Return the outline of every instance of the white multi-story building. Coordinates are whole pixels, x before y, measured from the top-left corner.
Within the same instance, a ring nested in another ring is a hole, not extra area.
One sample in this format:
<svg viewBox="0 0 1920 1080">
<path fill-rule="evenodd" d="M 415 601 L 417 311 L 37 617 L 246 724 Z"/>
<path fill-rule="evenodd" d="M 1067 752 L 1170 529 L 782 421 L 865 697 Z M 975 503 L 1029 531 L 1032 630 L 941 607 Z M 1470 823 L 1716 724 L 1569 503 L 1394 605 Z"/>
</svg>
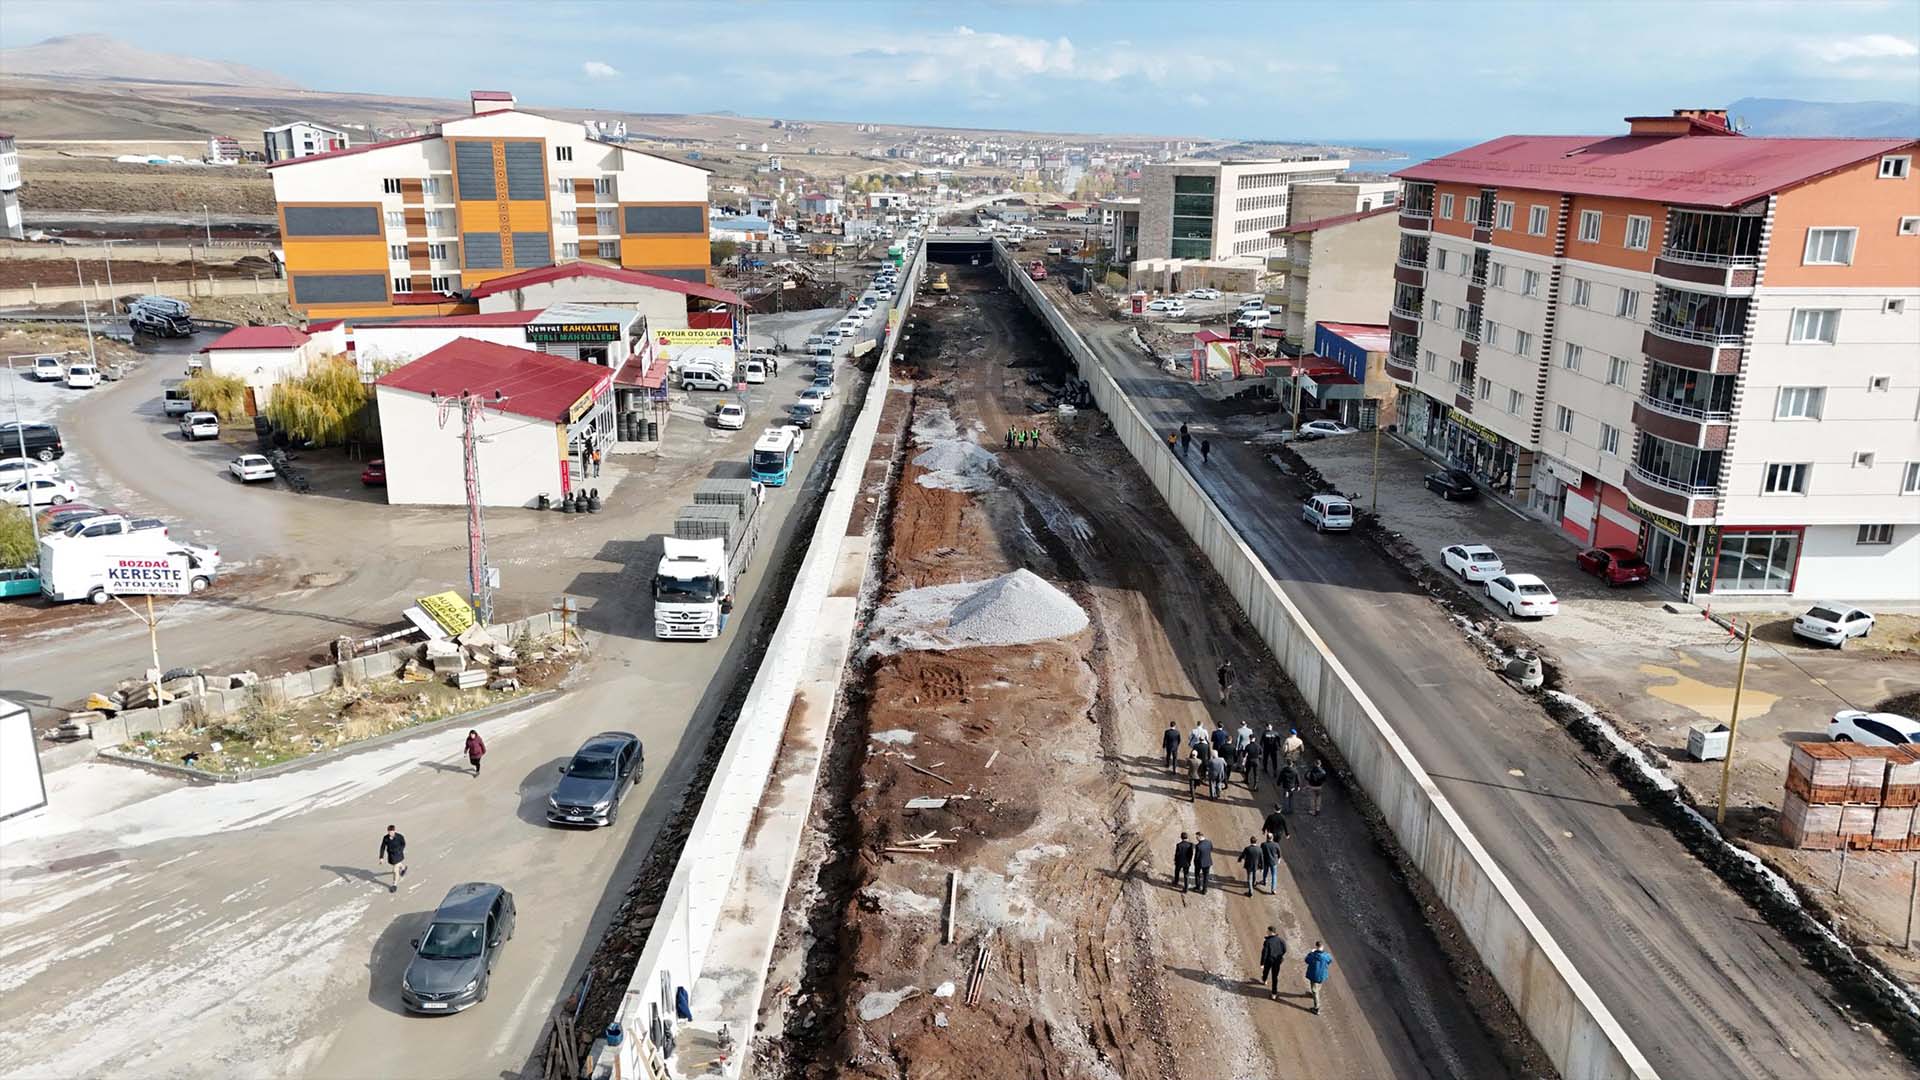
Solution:
<svg viewBox="0 0 1920 1080">
<path fill-rule="evenodd" d="M 1840 599 L 1920 599 L 1920 179 L 1911 175 L 1916 142 L 1896 139 L 1755 139 L 1734 134 L 1719 111 L 1632 118 L 1626 137 L 1507 137 L 1403 170 L 1388 372 L 1400 386 L 1403 429 L 1437 453 L 1509 493 L 1580 541 L 1642 551 L 1660 579 L 1684 596 L 1773 593 Z"/>
<path fill-rule="evenodd" d="M 22 183 L 19 159 L 14 137 L 11 133 L 0 132 L 0 233 L 11 239 L 24 239 L 23 221 L 18 196 Z"/>
<path fill-rule="evenodd" d="M 1290 224 L 1289 206 L 1291 185 L 1337 179 L 1351 164 L 1345 159 L 1262 159 L 1258 160 L 1180 161 L 1145 166 L 1141 199 L 1138 258 L 1216 260 L 1238 257 L 1275 258 L 1285 255 L 1286 241 L 1272 232 Z"/>
<path fill-rule="evenodd" d="M 346 149 L 351 145 L 346 132 L 314 123 L 302 121 L 265 129 L 262 135 L 267 163 L 296 159 Z"/>
</svg>

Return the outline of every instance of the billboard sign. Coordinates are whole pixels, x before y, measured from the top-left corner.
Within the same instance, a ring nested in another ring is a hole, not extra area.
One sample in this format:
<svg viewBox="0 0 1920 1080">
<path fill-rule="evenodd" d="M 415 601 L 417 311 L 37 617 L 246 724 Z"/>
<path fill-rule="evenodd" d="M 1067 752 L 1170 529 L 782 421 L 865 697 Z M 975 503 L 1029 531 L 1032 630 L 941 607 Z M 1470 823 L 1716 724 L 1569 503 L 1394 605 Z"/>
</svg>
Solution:
<svg viewBox="0 0 1920 1080">
<path fill-rule="evenodd" d="M 462 595 L 452 589 L 438 594 L 417 598 L 416 602 L 449 636 L 456 637 L 477 623 L 477 619 L 472 607 Z"/>
<path fill-rule="evenodd" d="M 569 323 L 531 324 L 524 329 L 525 337 L 528 343 L 602 343 L 621 339 L 624 329 L 619 323 L 605 322 L 590 323 Z"/>
<path fill-rule="evenodd" d="M 107 559 L 105 589 L 110 595 L 188 595 L 192 592 L 188 558 L 183 554 L 156 554 L 150 555 L 117 557 Z"/>
<path fill-rule="evenodd" d="M 664 328 L 655 330 L 655 341 L 662 346 L 687 345 L 714 346 L 732 346 L 734 342 L 734 334 L 730 328 Z"/>
</svg>

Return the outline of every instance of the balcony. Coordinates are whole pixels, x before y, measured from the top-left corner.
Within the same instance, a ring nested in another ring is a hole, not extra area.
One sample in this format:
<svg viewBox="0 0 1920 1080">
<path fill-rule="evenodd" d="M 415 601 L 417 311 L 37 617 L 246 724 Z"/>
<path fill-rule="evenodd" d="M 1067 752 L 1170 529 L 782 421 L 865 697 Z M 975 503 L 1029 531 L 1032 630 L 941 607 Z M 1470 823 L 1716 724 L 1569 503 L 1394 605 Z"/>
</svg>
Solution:
<svg viewBox="0 0 1920 1080">
<path fill-rule="evenodd" d="M 1390 309 L 1388 317 L 1389 332 L 1417 337 L 1422 333 L 1419 312 L 1407 313 L 1394 309 Z"/>
<path fill-rule="evenodd" d="M 1403 183 L 1398 201 L 1399 226 L 1403 229 L 1423 233 L 1431 231 L 1435 186 L 1430 183 L 1408 181 Z"/>
<path fill-rule="evenodd" d="M 1625 489 L 1630 496 L 1648 507 L 1688 523 L 1702 523 L 1711 521 L 1715 515 L 1717 500 L 1717 487 L 1683 484 L 1666 478 L 1635 463 L 1625 474 Z"/>
<path fill-rule="evenodd" d="M 1388 377 L 1402 383 L 1411 384 L 1415 382 L 1418 351 L 1418 337 L 1390 331 L 1390 348 L 1385 358 L 1384 365 Z"/>
<path fill-rule="evenodd" d="M 1745 342 L 1748 301 L 1743 298 L 1726 297 L 1663 286 L 1658 290 L 1650 324 L 1643 337 L 1643 350 L 1650 358 L 1676 367 L 1715 374 L 1730 374 L 1738 370 Z"/>
<path fill-rule="evenodd" d="M 1455 406 L 1465 412 L 1471 412 L 1475 401 L 1473 394 L 1473 386 L 1469 383 L 1461 383 L 1455 385 Z"/>
<path fill-rule="evenodd" d="M 1468 309 L 1468 317 L 1465 325 L 1460 331 L 1465 341 L 1478 345 L 1482 342 L 1484 320 L 1482 308 L 1471 305 Z"/>
<path fill-rule="evenodd" d="M 1667 235 L 1653 267 L 1655 276 L 1682 287 L 1701 286 L 1730 293 L 1749 294 L 1756 284 L 1764 219 L 1760 216 L 1675 210 L 1669 212 Z"/>
<path fill-rule="evenodd" d="M 1686 404 L 1642 394 L 1633 404 L 1632 419 L 1636 427 L 1647 434 L 1682 445 L 1704 450 L 1723 450 L 1727 447 L 1732 416 L 1730 412 L 1705 410 Z"/>
<path fill-rule="evenodd" d="M 1426 283 L 1426 269 L 1422 266 L 1411 266 L 1404 262 L 1396 262 L 1393 273 L 1393 278 L 1396 283 L 1422 289 Z"/>
</svg>

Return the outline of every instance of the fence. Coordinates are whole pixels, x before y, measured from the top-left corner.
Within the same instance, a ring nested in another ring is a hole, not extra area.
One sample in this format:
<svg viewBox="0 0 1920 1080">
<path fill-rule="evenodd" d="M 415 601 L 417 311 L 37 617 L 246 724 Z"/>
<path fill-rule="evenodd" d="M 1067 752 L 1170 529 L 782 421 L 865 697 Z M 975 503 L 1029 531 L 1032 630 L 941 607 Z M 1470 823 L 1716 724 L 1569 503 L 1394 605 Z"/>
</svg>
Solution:
<svg viewBox="0 0 1920 1080">
<path fill-rule="evenodd" d="M 254 275 L 249 278 L 198 278 L 178 280 L 117 280 L 110 289 L 105 282 L 95 281 L 83 286 L 31 286 L 24 288 L 0 289 L 0 306 L 71 303 L 83 300 L 104 305 L 112 297 L 138 293 L 155 294 L 186 298 L 279 294 L 286 291 L 286 281 L 271 275 Z"/>
<path fill-rule="evenodd" d="M 1531 1032 L 1566 1080 L 1611 1080 L 1656 1077 L 1655 1072 L 1383 716 L 1216 505 L 1175 458 L 1159 433 L 1143 418 L 1103 364 L 998 241 L 995 259 L 1012 287 L 1045 322 L 1092 386 L 1093 396 L 1177 519 L 1204 553 L 1327 732 L 1407 854 L 1446 905 Z"/>
<path fill-rule="evenodd" d="M 109 244 L 70 239 L 60 244 L 21 242 L 0 244 L 0 260 L 71 262 L 76 257 L 88 260 L 104 260 L 110 257 L 121 260 L 165 260 L 186 261 L 196 258 L 206 259 L 209 249 L 218 250 L 223 257 L 206 261 L 229 261 L 225 255 L 263 254 L 278 244 L 272 240 L 217 239 L 212 241 L 116 240 Z"/>
</svg>

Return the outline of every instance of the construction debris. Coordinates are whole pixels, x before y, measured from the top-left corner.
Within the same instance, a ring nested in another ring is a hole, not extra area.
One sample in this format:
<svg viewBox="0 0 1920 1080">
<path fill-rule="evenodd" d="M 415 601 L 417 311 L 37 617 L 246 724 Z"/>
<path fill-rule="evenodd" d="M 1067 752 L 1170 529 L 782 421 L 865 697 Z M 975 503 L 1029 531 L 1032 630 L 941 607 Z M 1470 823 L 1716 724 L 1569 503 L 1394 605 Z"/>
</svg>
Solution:
<svg viewBox="0 0 1920 1080">
<path fill-rule="evenodd" d="M 900 762 L 908 768 L 933 778 L 952 787 L 953 781 L 946 778 L 925 768 L 913 764 L 904 760 Z"/>
<path fill-rule="evenodd" d="M 964 1000 L 967 1005 L 972 1006 L 977 1005 L 984 985 L 985 978 L 991 963 L 991 952 L 994 929 L 988 928 L 977 948 L 974 962 L 969 972 Z"/>
</svg>

